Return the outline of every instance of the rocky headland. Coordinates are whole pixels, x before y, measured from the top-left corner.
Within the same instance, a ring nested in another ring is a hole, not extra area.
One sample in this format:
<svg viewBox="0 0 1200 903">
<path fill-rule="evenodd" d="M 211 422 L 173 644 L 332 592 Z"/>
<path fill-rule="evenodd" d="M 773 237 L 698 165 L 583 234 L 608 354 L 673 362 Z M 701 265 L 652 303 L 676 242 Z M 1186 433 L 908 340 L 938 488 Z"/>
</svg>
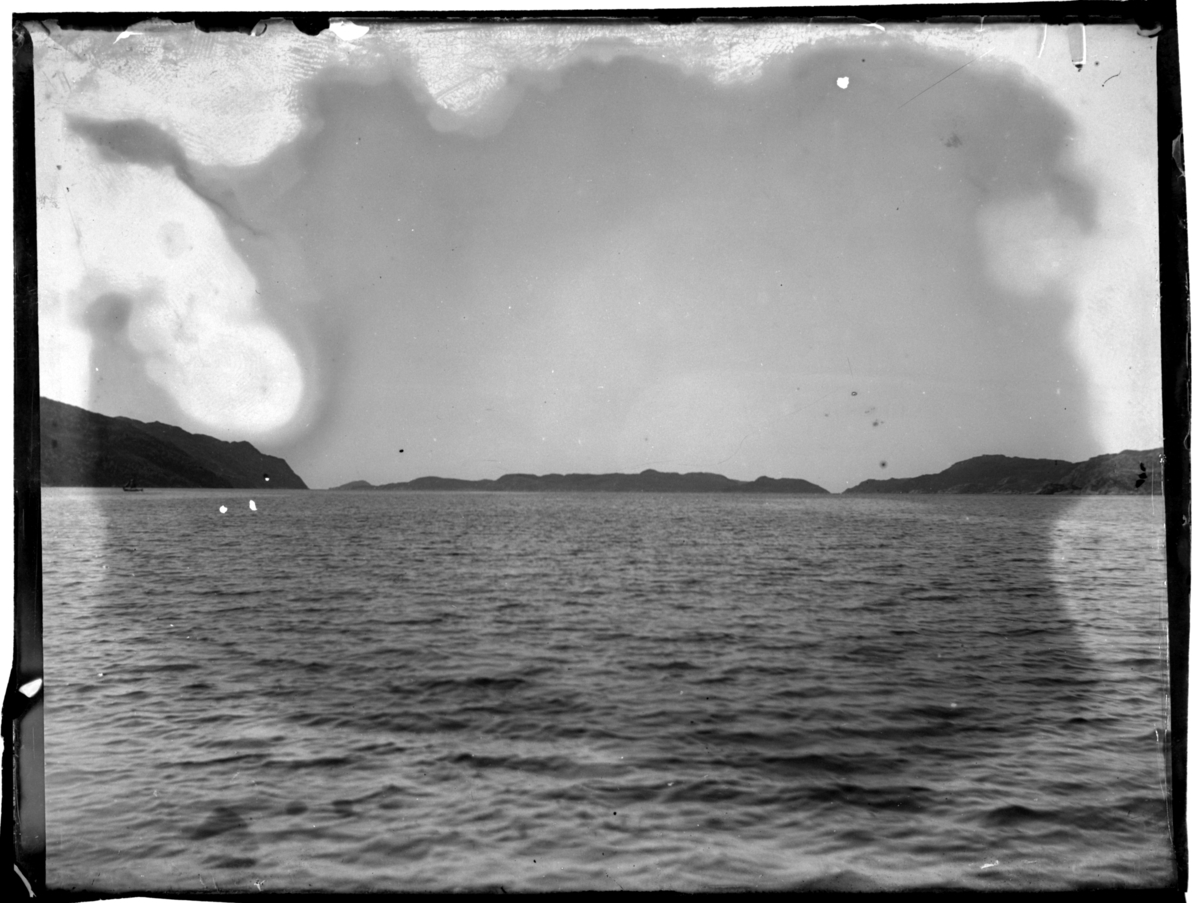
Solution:
<svg viewBox="0 0 1200 903">
<path fill-rule="evenodd" d="M 41 481 L 42 486 L 121 487 L 132 479 L 145 488 L 252 488 L 307 489 L 305 484 L 284 459 L 264 454 L 248 442 L 228 442 L 159 422 L 145 423 L 125 417 L 109 417 L 44 397 L 40 399 Z"/>
<path fill-rule="evenodd" d="M 844 491 L 848 494 L 891 493 L 935 494 L 1146 494 L 1162 492 L 1162 448 L 1141 451 L 1131 450 L 1097 456 L 1080 463 L 1049 459 L 1034 459 L 996 455 L 980 456 L 956 463 L 939 473 L 908 478 L 870 479 Z"/>
</svg>

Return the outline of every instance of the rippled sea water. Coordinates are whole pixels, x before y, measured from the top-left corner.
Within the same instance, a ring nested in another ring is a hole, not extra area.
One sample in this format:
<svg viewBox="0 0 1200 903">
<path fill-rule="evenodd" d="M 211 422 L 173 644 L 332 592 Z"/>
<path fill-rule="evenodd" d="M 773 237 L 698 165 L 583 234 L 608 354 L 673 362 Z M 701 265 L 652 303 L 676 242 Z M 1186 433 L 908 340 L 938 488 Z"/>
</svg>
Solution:
<svg viewBox="0 0 1200 903">
<path fill-rule="evenodd" d="M 877 497 L 333 492 L 43 489 L 48 885 L 106 891 L 343 891 L 446 889 L 964 888 L 1029 889 L 1165 885 L 1173 879 L 1164 742 L 1168 672 L 1161 500 L 1140 497 Z"/>
</svg>

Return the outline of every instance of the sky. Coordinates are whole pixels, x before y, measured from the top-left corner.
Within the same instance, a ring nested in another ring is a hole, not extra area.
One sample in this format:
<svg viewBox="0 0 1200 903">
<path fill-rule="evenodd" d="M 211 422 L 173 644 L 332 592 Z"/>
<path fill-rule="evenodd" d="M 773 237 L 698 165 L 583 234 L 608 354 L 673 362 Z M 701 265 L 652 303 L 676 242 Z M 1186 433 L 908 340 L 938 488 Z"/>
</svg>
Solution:
<svg viewBox="0 0 1200 903">
<path fill-rule="evenodd" d="M 108 414 L 168 422 L 282 455 L 312 488 L 434 475 L 478 479 L 514 472 L 713 471 L 735 478 L 801 477 L 837 492 L 865 479 L 935 472 L 975 454 L 1071 459 L 1161 444 L 1156 181 L 1155 41 L 1131 27 L 958 26 L 710 25 L 347 25 L 311 38 L 280 22 L 253 36 L 147 23 L 121 35 L 35 28 L 41 394 Z"/>
</svg>

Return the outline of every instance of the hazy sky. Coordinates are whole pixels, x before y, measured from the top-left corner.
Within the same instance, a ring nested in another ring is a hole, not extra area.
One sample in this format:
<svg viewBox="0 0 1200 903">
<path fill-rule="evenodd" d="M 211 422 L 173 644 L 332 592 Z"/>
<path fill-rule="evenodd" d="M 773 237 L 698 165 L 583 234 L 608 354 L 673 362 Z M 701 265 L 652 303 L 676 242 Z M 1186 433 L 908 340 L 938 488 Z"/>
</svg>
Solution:
<svg viewBox="0 0 1200 903">
<path fill-rule="evenodd" d="M 314 488 L 360 479 L 381 483 L 432 474 L 480 479 L 509 472 L 716 471 L 737 478 L 795 476 L 837 491 L 869 477 L 919 475 L 983 452 L 1069 459 L 1160 444 L 1154 42 L 1131 27 L 1087 28 L 1086 37 L 1043 26 L 884 29 L 822 26 L 381 26 L 309 38 L 280 23 L 259 36 L 205 35 L 181 26 L 146 26 L 122 37 L 36 30 L 42 394 L 110 414 L 169 422 L 278 453 Z"/>
</svg>

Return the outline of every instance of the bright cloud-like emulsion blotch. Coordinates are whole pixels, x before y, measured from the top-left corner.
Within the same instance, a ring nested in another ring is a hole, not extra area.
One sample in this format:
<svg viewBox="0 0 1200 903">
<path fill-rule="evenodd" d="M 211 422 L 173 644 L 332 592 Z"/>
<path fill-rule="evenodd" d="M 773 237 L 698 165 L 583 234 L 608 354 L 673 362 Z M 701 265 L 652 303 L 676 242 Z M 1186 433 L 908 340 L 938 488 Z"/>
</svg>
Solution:
<svg viewBox="0 0 1200 903">
<path fill-rule="evenodd" d="M 259 304 L 256 281 L 209 202 L 196 193 L 187 169 L 197 164 L 243 164 L 259 159 L 299 128 L 290 98 L 304 61 L 278 64 L 279 42 L 212 41 L 194 29 L 151 24 L 114 42 L 103 34 L 34 32 L 37 54 L 39 239 L 43 389 L 49 395 L 87 408 L 93 400 L 93 380 L 115 378 L 92 365 L 98 339 L 89 329 L 99 310 L 116 299 L 124 312 L 122 354 L 132 356 L 130 371 L 163 391 L 193 424 L 225 435 L 262 436 L 284 427 L 298 413 L 304 394 L 303 370 L 295 350 Z M 145 161 L 100 152 L 94 139 L 67 124 L 81 117 L 94 125 L 123 122 L 167 136 Z M 179 150 L 162 150 L 175 141 Z"/>
<path fill-rule="evenodd" d="M 168 169 L 103 161 L 78 138 L 71 141 L 72 171 L 78 172 L 68 204 L 78 235 L 76 247 L 83 279 L 72 293 L 71 309 L 81 317 L 98 297 L 116 295 L 129 299 L 128 340 L 143 362 L 145 377 L 168 392 L 185 414 L 210 427 L 259 434 L 283 427 L 298 410 L 303 392 L 302 371 L 295 353 L 255 302 L 256 280 L 231 245 L 214 212 Z"/>
</svg>

